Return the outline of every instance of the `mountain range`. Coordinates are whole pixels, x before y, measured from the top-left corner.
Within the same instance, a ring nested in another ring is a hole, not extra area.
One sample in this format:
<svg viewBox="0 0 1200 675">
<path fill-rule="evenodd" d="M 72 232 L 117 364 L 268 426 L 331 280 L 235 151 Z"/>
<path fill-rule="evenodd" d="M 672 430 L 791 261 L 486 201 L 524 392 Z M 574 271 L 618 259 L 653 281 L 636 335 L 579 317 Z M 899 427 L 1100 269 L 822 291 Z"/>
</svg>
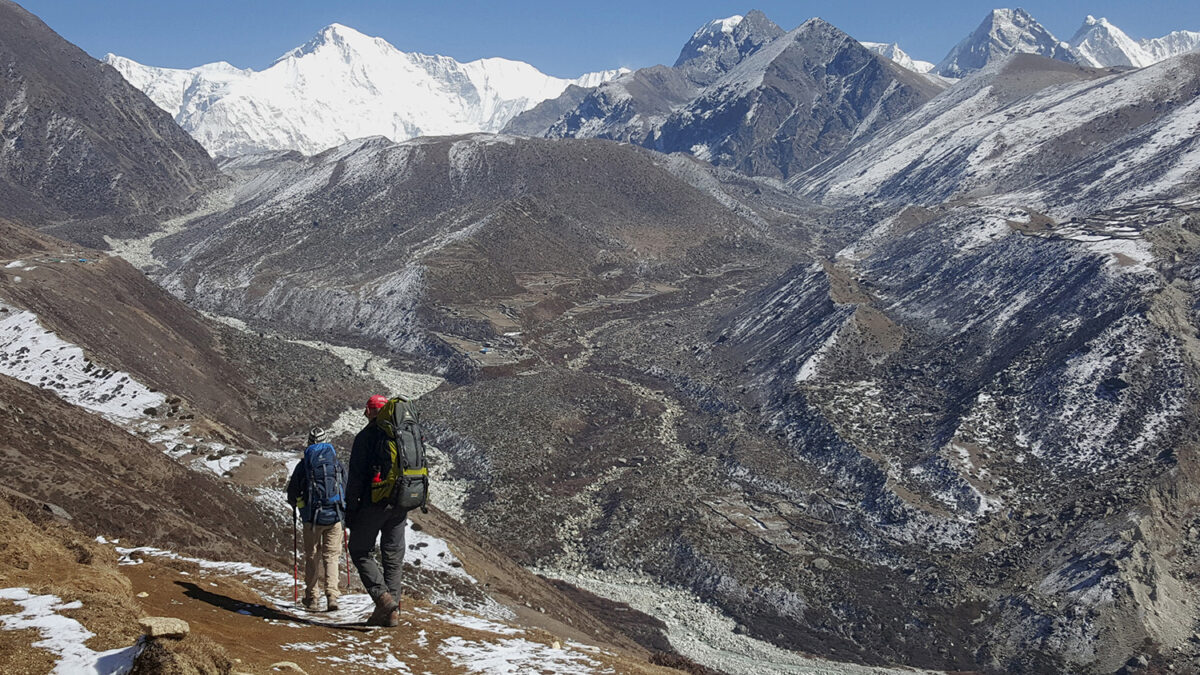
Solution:
<svg viewBox="0 0 1200 675">
<path fill-rule="evenodd" d="M 127 582 L 103 597 L 125 619 L 104 631 L 105 647 L 133 643 L 127 620 L 143 607 L 182 613 L 253 671 L 271 668 L 262 653 L 294 630 L 314 631 L 293 658 L 319 669 L 349 651 L 404 664 L 439 658 L 459 670 L 466 643 L 490 650 L 505 631 L 548 630 L 567 637 L 524 667 L 555 672 L 578 639 L 615 672 L 870 673 L 905 668 L 997 673 L 1185 671 L 1200 660 L 1200 416 L 1200 140 L 1200 54 L 1182 53 L 1141 68 L 1087 65 L 1020 10 L 994 12 L 948 62 L 962 77 L 911 71 L 818 18 L 786 31 L 758 11 L 705 24 L 688 39 L 674 65 L 641 69 L 591 87 L 573 85 L 510 120 L 504 133 L 356 138 L 310 154 L 287 148 L 211 159 L 161 109 L 4 0 L 5 24 L 22 27 L 29 42 L 5 55 L 27 81 L 53 81 L 72 102 L 32 143 L 0 145 L 0 166 L 29 149 L 73 166 L 92 156 L 77 130 L 100 117 L 121 155 L 150 149 L 157 175 L 193 177 L 175 184 L 112 180 L 98 209 L 32 217 L 0 201 L 0 281 L 0 415 L 37 432 L 3 439 L 26 537 L 40 513 L 80 513 L 49 533 L 74 575 L 120 553 Z M 412 520 L 449 543 L 411 542 L 402 647 L 373 632 L 299 622 L 286 595 L 282 486 L 304 427 L 321 423 L 343 449 L 360 423 L 363 395 L 383 390 L 421 399 L 437 508 Z M 252 535 L 241 560 L 266 567 L 188 587 L 207 567 L 192 562 L 168 573 L 152 548 L 133 559 L 128 544 L 237 558 L 238 537 L 206 505 L 214 502 Z M 22 549 L 0 541 L 0 573 L 13 586 L 48 592 Z M 39 472 L 41 455 L 103 487 L 131 483 L 137 490 L 87 492 Z M 37 653 L 32 632 L 12 633 L 0 661 Z M 94 184 L 87 173 L 57 178 L 55 192 Z M 44 161 L 12 174 L 34 186 Z M 100 602 L 68 585 L 62 599 Z M 55 194 L 28 192 L 39 209 Z"/>
<path fill-rule="evenodd" d="M 263 71 L 238 69 L 223 61 L 187 70 L 148 67 L 110 53 L 105 60 L 167 112 L 214 156 L 291 148 L 311 155 L 354 138 L 381 134 L 398 141 L 421 136 L 500 130 L 511 118 L 546 99 L 558 96 L 569 86 L 592 87 L 624 72 L 620 70 L 589 73 L 572 80 L 549 77 L 526 63 L 493 57 L 460 64 L 452 58 L 402 52 L 384 41 L 339 24 L 330 24 L 304 45 L 286 53 Z"/>
<path fill-rule="evenodd" d="M 716 85 L 717 77 L 761 77 L 755 74 L 727 75 L 734 64 L 786 33 L 758 11 L 708 22 L 694 33 L 671 68 L 656 65 L 605 89 L 598 86 L 629 73 L 624 69 L 600 71 L 569 80 L 544 75 L 528 64 L 497 58 L 461 63 L 447 57 L 402 52 L 384 41 L 334 23 L 262 71 L 240 69 L 222 61 L 186 70 L 150 67 L 110 53 L 105 60 L 167 112 L 214 156 L 287 148 L 312 155 L 351 139 L 378 134 L 398 142 L 422 135 L 507 131 L 527 135 L 600 137 L 632 142 L 663 151 L 694 152 L 703 159 L 769 175 L 790 175 L 840 144 L 830 138 L 861 133 L 841 120 L 809 149 L 773 147 L 769 136 L 744 131 L 680 135 L 671 131 L 670 115 L 710 114 L 719 125 L 723 112 L 706 110 L 701 90 Z M 914 60 L 895 43 L 862 42 L 862 46 L 909 71 L 939 75 L 905 85 L 931 92 L 1012 53 L 1029 53 L 1093 67 L 1145 66 L 1200 47 L 1200 32 L 1176 31 L 1164 37 L 1134 41 L 1107 20 L 1089 16 L 1070 42 L 1061 42 L 1024 10 L 996 9 L 937 64 Z M 907 105 L 890 98 L 882 115 L 870 116 L 873 124 L 883 123 Z M 857 100 L 855 115 L 870 115 L 870 103 Z M 766 58 L 756 68 L 770 68 Z"/>
</svg>

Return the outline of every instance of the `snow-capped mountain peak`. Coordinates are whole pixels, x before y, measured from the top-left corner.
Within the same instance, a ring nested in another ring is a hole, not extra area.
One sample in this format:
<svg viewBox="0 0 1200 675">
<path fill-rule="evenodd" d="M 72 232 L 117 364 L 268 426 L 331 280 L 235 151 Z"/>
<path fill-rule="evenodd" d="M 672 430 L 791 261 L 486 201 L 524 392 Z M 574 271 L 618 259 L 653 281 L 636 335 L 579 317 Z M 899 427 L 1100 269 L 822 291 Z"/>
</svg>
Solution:
<svg viewBox="0 0 1200 675">
<path fill-rule="evenodd" d="M 743 16 L 739 15 L 713 20 L 698 29 L 683 47 L 674 65 L 685 70 L 688 78 L 697 84 L 707 85 L 735 66 L 743 59 L 767 43 L 784 34 L 783 30 L 758 10 L 752 10 Z"/>
<path fill-rule="evenodd" d="M 890 59 L 902 67 L 917 73 L 929 73 L 936 65 L 932 63 L 913 59 L 895 43 L 883 43 L 863 41 L 859 43 L 869 50 Z"/>
<path fill-rule="evenodd" d="M 1140 46 L 1157 62 L 1188 52 L 1200 50 L 1200 32 L 1181 30 L 1172 32 L 1160 38 L 1144 39 L 1139 41 Z"/>
<path fill-rule="evenodd" d="M 167 112 L 213 155 L 232 155 L 265 150 L 297 150 L 311 155 L 354 138 L 379 135 L 399 142 L 417 136 L 499 131 L 511 118 L 574 85 L 591 87 L 624 73 L 624 69 L 589 73 L 575 79 L 553 78 L 522 62 L 493 57 L 462 64 L 451 57 L 402 52 L 384 40 L 336 23 L 322 29 L 304 45 L 288 51 L 263 71 L 241 70 L 222 62 L 186 70 L 151 67 L 111 54 L 105 60 Z"/>
<path fill-rule="evenodd" d="M 955 46 L 934 71 L 939 75 L 958 78 L 980 69 L 991 62 L 1015 53 L 1031 53 L 1072 63 L 1077 62 L 1068 45 L 1058 39 L 1024 10 L 1019 9 L 994 9 L 971 34 Z"/>
<path fill-rule="evenodd" d="M 1141 45 L 1130 38 L 1119 28 L 1104 18 L 1096 18 L 1089 15 L 1069 43 L 1081 64 L 1095 67 L 1124 66 L 1143 67 L 1153 64 L 1156 60 Z"/>
<path fill-rule="evenodd" d="M 366 35 L 350 27 L 337 23 L 332 23 L 321 30 L 303 46 L 294 49 L 280 57 L 276 62 L 282 61 L 289 58 L 298 58 L 325 48 L 335 49 L 345 54 L 375 50 L 384 51 L 392 50 L 398 51 L 384 40 Z"/>
</svg>

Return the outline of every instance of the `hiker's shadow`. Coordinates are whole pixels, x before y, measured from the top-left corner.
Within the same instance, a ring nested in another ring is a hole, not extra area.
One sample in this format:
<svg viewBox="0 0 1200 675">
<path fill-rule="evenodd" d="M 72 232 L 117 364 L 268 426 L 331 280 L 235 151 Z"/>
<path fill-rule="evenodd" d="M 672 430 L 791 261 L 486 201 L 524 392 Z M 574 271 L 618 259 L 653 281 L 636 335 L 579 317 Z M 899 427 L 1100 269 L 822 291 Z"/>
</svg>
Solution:
<svg viewBox="0 0 1200 675">
<path fill-rule="evenodd" d="M 368 632 L 371 630 L 363 624 L 346 624 L 315 620 L 286 613 L 264 605 L 248 603 L 204 589 L 191 582 L 175 581 L 175 583 L 184 589 L 185 596 L 214 606 L 225 610 L 244 615 L 257 617 L 273 621 L 284 621 L 311 626 Z"/>
</svg>

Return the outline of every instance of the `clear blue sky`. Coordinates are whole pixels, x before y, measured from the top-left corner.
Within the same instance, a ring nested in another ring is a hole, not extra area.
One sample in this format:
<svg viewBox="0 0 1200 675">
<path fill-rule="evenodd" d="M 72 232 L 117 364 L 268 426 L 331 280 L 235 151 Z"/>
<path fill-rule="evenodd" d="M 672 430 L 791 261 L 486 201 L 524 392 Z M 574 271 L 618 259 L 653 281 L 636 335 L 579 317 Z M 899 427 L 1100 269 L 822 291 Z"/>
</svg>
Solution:
<svg viewBox="0 0 1200 675">
<path fill-rule="evenodd" d="M 1070 39 L 1086 15 L 1105 16 L 1135 38 L 1156 37 L 1176 29 L 1200 30 L 1200 0 L 1035 0 L 1009 5 L 994 2 L 910 0 L 811 1 L 765 0 L 742 5 L 742 0 L 608 0 L 585 2 L 566 0 L 452 1 L 362 0 L 18 0 L 53 29 L 97 58 L 110 51 L 149 65 L 187 68 L 222 59 L 240 67 L 261 68 L 335 21 L 385 39 L 401 50 L 452 56 L 461 62 L 494 55 L 528 62 L 551 75 L 566 76 L 621 66 L 635 68 L 661 63 L 672 64 L 690 33 L 709 20 L 760 9 L 786 30 L 818 15 L 860 40 L 899 43 L 912 57 L 937 62 L 994 7 L 1023 7 L 1062 40 Z"/>
</svg>

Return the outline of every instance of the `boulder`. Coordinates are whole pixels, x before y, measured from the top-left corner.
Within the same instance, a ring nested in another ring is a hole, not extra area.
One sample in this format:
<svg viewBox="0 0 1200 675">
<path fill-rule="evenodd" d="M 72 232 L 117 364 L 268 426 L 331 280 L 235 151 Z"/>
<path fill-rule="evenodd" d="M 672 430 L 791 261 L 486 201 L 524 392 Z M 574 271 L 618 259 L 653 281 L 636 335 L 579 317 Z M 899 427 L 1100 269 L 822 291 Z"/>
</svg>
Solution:
<svg viewBox="0 0 1200 675">
<path fill-rule="evenodd" d="M 189 624 L 182 619 L 166 617 L 146 617 L 138 620 L 145 634 L 151 638 L 167 637 L 174 638 L 183 638 L 190 632 Z"/>
</svg>

